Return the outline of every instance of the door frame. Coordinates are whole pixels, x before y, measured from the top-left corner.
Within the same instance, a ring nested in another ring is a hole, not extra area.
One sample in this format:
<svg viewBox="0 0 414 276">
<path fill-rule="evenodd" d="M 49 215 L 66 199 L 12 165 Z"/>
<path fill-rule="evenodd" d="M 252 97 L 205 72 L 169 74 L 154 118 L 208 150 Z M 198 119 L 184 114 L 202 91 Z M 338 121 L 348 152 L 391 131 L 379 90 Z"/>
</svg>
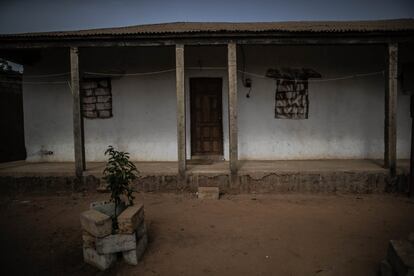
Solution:
<svg viewBox="0 0 414 276">
<path fill-rule="evenodd" d="M 189 108 L 190 130 L 189 128 L 190 136 L 190 159 L 193 160 L 207 159 L 210 160 L 224 160 L 224 140 L 223 123 L 224 121 L 223 116 L 224 112 L 223 107 L 224 107 L 223 98 L 223 77 L 220 76 L 216 77 L 211 76 L 207 77 L 195 77 L 189 77 Z M 219 98 L 221 114 L 220 119 L 220 127 L 219 129 L 221 140 L 220 154 L 215 155 L 207 155 L 209 154 L 202 155 L 198 154 L 198 155 L 194 154 L 194 145 L 193 126 L 195 123 L 192 117 L 193 102 L 192 100 L 193 96 L 192 89 L 192 82 L 198 79 L 214 79 L 220 81 L 220 93 Z"/>
</svg>

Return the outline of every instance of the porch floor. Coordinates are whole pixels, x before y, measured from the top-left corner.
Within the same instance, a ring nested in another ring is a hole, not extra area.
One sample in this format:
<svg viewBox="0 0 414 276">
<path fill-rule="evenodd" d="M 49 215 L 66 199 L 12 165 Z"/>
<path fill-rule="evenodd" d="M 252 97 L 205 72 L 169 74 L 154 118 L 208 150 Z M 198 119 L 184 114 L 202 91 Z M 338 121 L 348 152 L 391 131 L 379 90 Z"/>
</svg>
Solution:
<svg viewBox="0 0 414 276">
<path fill-rule="evenodd" d="M 267 161 L 245 160 L 239 161 L 239 175 L 246 175 L 258 173 L 318 173 L 341 172 L 358 172 L 377 173 L 386 172 L 383 166 L 383 160 L 357 159 L 351 159 L 341 160 L 283 160 Z M 23 177 L 43 177 L 50 176 L 54 177 L 65 176 L 75 176 L 74 162 L 35 162 L 17 161 L 15 162 L 0 163 L 0 176 Z M 134 162 L 139 170 L 141 175 L 145 176 L 156 175 L 177 175 L 177 162 Z M 219 174 L 229 174 L 229 162 L 213 162 L 210 164 L 199 164 L 189 161 L 187 165 L 187 171 L 189 175 L 196 174 L 202 175 Z M 84 174 L 86 176 L 91 175 L 100 177 L 105 166 L 105 162 L 87 162 L 87 168 Z M 409 160 L 406 159 L 402 160 L 398 160 L 398 170 L 408 171 L 409 164 Z"/>
</svg>

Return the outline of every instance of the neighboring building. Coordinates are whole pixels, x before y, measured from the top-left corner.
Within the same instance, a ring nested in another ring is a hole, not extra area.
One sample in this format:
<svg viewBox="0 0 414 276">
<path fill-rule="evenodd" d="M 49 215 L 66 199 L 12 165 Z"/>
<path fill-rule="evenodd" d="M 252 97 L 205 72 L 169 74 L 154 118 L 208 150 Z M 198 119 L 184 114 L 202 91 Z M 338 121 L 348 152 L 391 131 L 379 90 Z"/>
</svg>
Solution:
<svg viewBox="0 0 414 276">
<path fill-rule="evenodd" d="M 22 98 L 22 73 L 11 70 L 0 70 L 0 127 L 1 131 L 0 138 L 0 162 L 7 162 L 26 159 L 26 154 L 24 136 L 23 107 Z"/>
<path fill-rule="evenodd" d="M 395 158 L 408 159 L 410 150 L 410 96 L 401 89 L 396 90 L 396 65 L 400 68 L 405 64 L 414 62 L 414 20 L 401 20 L 348 22 L 229 23 L 176 23 L 81 31 L 0 35 L 0 55 L 24 64 L 23 91 L 25 139 L 28 161 L 74 161 L 74 143 L 77 148 L 78 164 L 82 163 L 82 123 L 84 130 L 85 161 L 105 161 L 104 151 L 109 144 L 129 152 L 134 161 L 179 161 L 181 172 L 185 167 L 185 159 L 208 157 L 214 159 L 231 160 L 232 171 L 237 171 L 237 160 L 382 159 L 386 154 L 386 165 L 395 167 Z M 321 76 L 300 77 L 301 71 L 310 69 Z M 282 79 L 289 82 L 284 86 L 275 79 Z M 80 75 L 79 90 L 76 76 Z M 73 108 L 72 99 L 78 104 Z"/>
</svg>

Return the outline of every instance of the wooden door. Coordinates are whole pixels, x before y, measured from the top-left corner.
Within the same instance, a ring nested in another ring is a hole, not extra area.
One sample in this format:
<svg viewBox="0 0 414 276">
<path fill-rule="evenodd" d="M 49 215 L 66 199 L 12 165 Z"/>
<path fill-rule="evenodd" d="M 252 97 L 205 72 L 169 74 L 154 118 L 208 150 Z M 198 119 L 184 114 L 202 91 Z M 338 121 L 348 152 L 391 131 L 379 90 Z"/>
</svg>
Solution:
<svg viewBox="0 0 414 276">
<path fill-rule="evenodd" d="M 214 159 L 222 159 L 223 155 L 223 140 L 222 117 L 222 78 L 190 78 L 190 96 L 191 130 L 191 154 L 193 159 L 201 158 Z"/>
</svg>

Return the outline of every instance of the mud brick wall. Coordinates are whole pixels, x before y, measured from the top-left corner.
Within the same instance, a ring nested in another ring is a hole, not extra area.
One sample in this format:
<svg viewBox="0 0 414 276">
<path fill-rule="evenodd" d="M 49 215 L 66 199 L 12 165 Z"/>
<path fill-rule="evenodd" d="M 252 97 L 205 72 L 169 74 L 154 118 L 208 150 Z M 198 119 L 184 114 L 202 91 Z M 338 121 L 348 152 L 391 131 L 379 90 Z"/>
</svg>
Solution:
<svg viewBox="0 0 414 276">
<path fill-rule="evenodd" d="M 97 118 L 110 118 L 113 116 L 112 111 L 112 103 L 111 84 L 110 79 L 85 79 L 80 84 L 81 88 L 82 102 L 82 110 L 84 118 L 96 119 Z"/>
<path fill-rule="evenodd" d="M 308 109 L 309 105 L 308 92 L 308 80 L 281 80 L 277 82 L 277 88 L 275 96 L 275 118 L 280 119 L 308 119 Z"/>
</svg>

